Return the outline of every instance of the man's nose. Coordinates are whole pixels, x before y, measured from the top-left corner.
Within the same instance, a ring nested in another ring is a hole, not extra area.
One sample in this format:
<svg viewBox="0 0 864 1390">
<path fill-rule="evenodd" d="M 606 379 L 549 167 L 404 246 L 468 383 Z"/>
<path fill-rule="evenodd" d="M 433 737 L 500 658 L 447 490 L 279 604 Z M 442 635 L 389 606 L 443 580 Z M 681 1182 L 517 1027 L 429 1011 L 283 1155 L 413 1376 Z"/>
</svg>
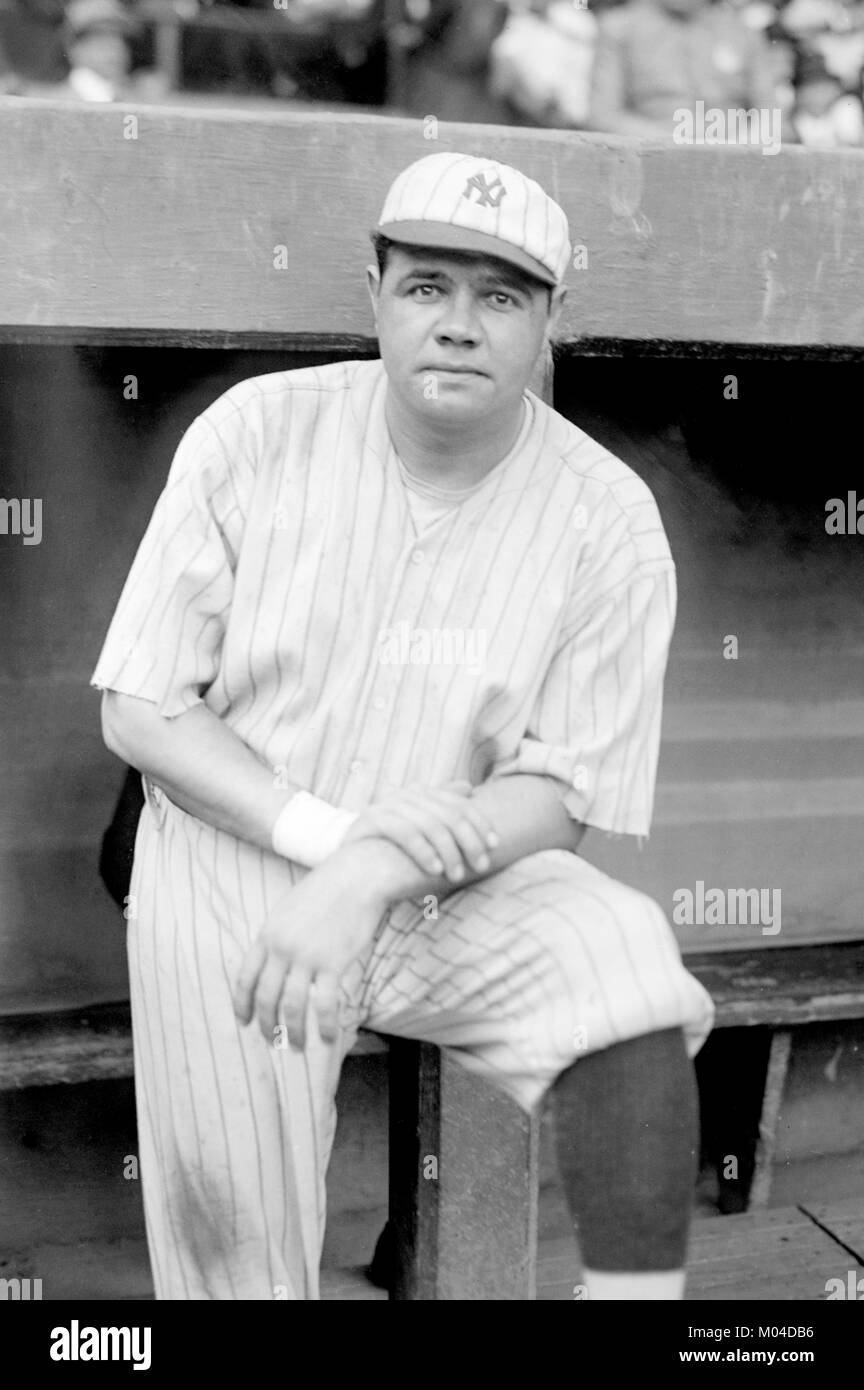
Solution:
<svg viewBox="0 0 864 1390">
<path fill-rule="evenodd" d="M 480 335 L 480 324 L 474 295 L 467 289 L 460 289 L 448 296 L 445 302 L 445 307 L 436 329 L 436 338 L 440 341 L 458 342 L 462 344 L 478 342 Z"/>
</svg>

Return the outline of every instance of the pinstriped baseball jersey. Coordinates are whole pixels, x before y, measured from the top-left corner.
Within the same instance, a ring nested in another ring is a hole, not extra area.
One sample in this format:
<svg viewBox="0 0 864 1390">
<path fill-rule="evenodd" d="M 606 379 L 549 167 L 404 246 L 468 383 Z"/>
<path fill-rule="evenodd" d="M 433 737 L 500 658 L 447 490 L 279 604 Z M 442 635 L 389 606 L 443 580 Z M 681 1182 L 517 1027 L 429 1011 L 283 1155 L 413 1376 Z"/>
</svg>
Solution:
<svg viewBox="0 0 864 1390">
<path fill-rule="evenodd" d="M 272 768 L 332 804 L 357 811 L 397 786 L 526 772 L 553 778 L 572 817 L 603 829 L 645 835 L 649 829 L 659 742 L 662 684 L 675 607 L 674 566 L 653 497 L 634 472 L 530 392 L 517 444 L 470 495 L 416 532 L 384 414 L 386 378 L 379 360 L 268 374 L 231 387 L 193 422 L 177 449 L 170 475 L 130 572 L 91 683 L 153 701 L 164 716 L 176 716 L 203 700 Z"/>
</svg>

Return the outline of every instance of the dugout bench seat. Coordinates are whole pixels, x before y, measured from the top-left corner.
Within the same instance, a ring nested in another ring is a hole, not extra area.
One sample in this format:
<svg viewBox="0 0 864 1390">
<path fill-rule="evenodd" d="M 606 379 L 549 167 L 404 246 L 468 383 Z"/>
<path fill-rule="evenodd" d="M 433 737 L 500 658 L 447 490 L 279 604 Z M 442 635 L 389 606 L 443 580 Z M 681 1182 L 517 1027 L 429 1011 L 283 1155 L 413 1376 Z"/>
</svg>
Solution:
<svg viewBox="0 0 864 1390">
<path fill-rule="evenodd" d="M 538 1120 L 525 1117 L 513 1103 L 429 1045 L 361 1033 L 351 1055 L 390 1051 L 390 1215 L 396 1234 L 398 1282 L 395 1299 L 532 1300 L 536 1293 L 536 1240 Z M 757 1140 L 748 1173 L 746 1203 L 750 1210 L 767 1206 L 784 1083 L 795 1033 L 811 1024 L 864 1018 L 864 942 L 694 955 L 686 963 L 716 1000 L 718 1029 L 755 1029 L 771 1036 L 768 1048 L 752 1050 L 761 1098 Z M 128 1002 L 47 1014 L 12 1015 L 0 1018 L 0 1089 L 124 1078 L 132 1076 L 132 1036 Z M 424 1156 L 438 1156 L 440 1180 L 423 1181 Z"/>
</svg>

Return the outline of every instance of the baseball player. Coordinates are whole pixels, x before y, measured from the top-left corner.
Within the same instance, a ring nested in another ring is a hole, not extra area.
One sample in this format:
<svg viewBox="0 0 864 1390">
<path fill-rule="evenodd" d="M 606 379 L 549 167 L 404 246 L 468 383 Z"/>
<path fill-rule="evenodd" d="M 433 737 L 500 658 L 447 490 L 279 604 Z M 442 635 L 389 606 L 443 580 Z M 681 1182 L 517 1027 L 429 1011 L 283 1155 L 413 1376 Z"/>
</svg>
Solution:
<svg viewBox="0 0 864 1390">
<path fill-rule="evenodd" d="M 340 1065 L 361 1026 L 438 1044 L 531 1110 L 556 1083 L 561 1169 L 578 1228 L 590 1299 L 680 1298 L 694 1166 L 696 1103 L 691 1060 L 712 1026 L 711 999 L 685 969 L 662 909 L 578 857 L 584 826 L 643 836 L 649 829 L 659 738 L 662 685 L 675 608 L 674 564 L 651 492 L 630 469 L 543 402 L 525 385 L 559 317 L 570 250 L 565 212 L 522 172 L 476 155 L 439 152 L 404 169 L 388 192 L 373 240 L 377 263 L 367 269 L 381 358 L 263 375 L 231 387 L 186 431 L 124 588 L 95 672 L 107 746 L 142 772 L 146 802 L 137 831 L 128 940 L 141 1162 L 148 1237 L 157 1297 L 169 1299 L 318 1299 L 327 1170 Z"/>
</svg>

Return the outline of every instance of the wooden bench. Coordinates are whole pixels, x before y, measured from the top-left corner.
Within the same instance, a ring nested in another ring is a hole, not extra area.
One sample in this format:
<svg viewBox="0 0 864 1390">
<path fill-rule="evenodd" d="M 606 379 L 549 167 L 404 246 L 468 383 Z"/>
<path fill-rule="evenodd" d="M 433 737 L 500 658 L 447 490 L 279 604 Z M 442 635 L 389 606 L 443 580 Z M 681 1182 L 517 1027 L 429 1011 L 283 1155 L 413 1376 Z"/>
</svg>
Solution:
<svg viewBox="0 0 864 1390">
<path fill-rule="evenodd" d="M 536 1298 L 538 1120 L 524 1117 L 513 1104 L 430 1045 L 360 1033 L 352 1055 L 390 1051 L 390 1214 L 396 1235 L 398 1277 L 397 1300 Z M 818 1021 L 864 1019 L 864 942 L 689 957 L 688 965 L 716 1000 L 718 1028 L 768 1029 L 770 1048 L 752 1051 L 761 1096 L 756 1153 L 748 1164 L 750 1208 L 766 1207 L 784 1083 L 795 1032 Z M 0 1018 L 0 1089 L 123 1078 L 132 1076 L 132 1037 L 127 1002 L 49 1014 Z M 442 1181 L 423 1180 L 424 1158 L 436 1156 Z"/>
<path fill-rule="evenodd" d="M 757 1073 L 752 1082 L 758 1099 L 756 1152 L 744 1154 L 746 1174 L 743 1184 L 744 1206 L 750 1210 L 765 1207 L 768 1203 L 781 1106 L 794 1038 L 810 1024 L 864 1018 L 864 943 L 848 943 L 703 954 L 686 957 L 688 966 L 707 988 L 717 1006 L 717 1028 L 763 1029 L 769 1036 L 768 1046 L 752 1061 Z M 747 1148 L 746 1136 L 740 1147 Z"/>
</svg>

